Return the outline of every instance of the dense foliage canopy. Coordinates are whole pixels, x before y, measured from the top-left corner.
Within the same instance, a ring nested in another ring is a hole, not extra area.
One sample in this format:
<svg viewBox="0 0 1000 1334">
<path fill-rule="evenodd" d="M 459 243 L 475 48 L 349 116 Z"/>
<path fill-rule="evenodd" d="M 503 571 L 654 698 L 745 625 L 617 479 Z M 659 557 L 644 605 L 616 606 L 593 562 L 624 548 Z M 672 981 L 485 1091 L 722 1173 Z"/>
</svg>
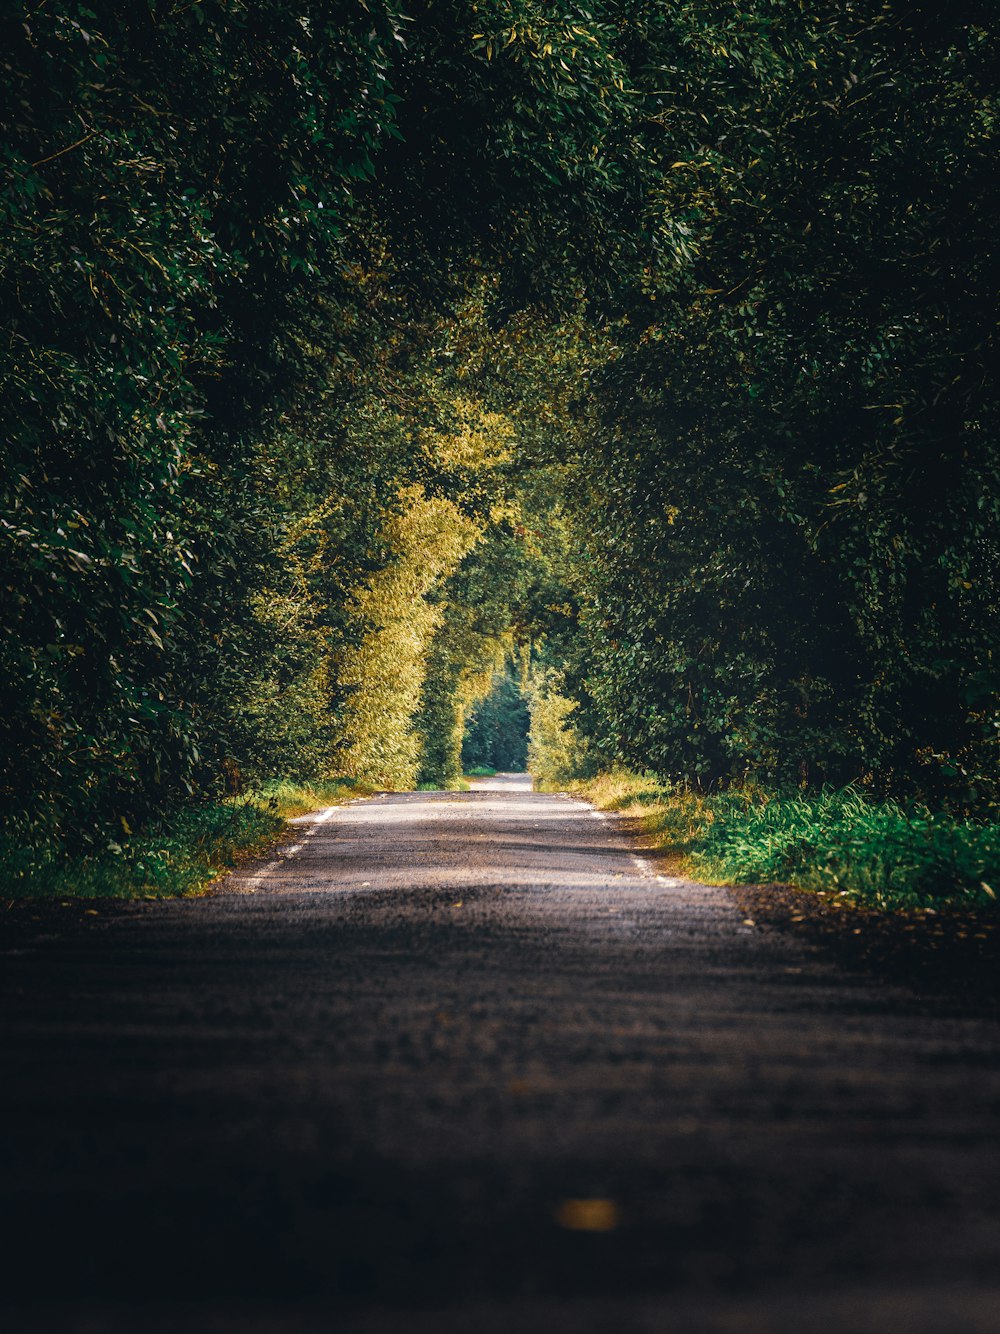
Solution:
<svg viewBox="0 0 1000 1334">
<path fill-rule="evenodd" d="M 467 714 L 511 659 L 533 702 L 533 757 L 553 778 L 618 759 L 696 783 L 845 781 L 984 811 L 998 802 L 998 452 L 996 407 L 997 161 L 996 17 L 987 3 L 913 0 L 678 0 L 344 2 L 18 3 L 3 68 L 2 274 L 4 385 L 1 799 L 8 832 L 24 845 L 106 842 L 178 803 L 274 777 L 349 774 L 388 786 L 455 779 Z"/>
</svg>

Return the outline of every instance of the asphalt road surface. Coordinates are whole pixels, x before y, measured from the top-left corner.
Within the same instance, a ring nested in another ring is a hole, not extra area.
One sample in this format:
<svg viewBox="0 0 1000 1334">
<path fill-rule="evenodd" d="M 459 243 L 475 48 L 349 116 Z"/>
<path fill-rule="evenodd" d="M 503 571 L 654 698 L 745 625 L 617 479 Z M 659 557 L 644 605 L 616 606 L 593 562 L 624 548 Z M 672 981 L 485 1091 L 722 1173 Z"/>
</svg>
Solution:
<svg viewBox="0 0 1000 1334">
<path fill-rule="evenodd" d="M 508 776 L 469 792 L 385 795 L 302 819 L 281 854 L 232 878 L 209 899 L 112 906 L 4 948 L 0 1048 L 4 1134 L 0 1205 L 9 1230 L 0 1252 L 6 1331 L 419 1334 L 823 1334 L 1000 1332 L 1000 1029 L 994 1020 L 972 1018 L 872 977 L 844 972 L 812 946 L 745 922 L 728 892 L 664 877 L 634 852 L 615 825 L 572 798 L 532 794 L 527 780 Z"/>
</svg>

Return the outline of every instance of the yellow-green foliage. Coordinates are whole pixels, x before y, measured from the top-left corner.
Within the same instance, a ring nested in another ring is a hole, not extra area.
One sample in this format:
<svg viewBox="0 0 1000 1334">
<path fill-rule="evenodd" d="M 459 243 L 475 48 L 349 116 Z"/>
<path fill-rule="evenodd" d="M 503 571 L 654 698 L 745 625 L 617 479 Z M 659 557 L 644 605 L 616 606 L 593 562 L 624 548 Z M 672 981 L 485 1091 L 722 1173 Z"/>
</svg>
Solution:
<svg viewBox="0 0 1000 1334">
<path fill-rule="evenodd" d="M 541 673 L 533 684 L 530 694 L 530 724 L 528 748 L 528 767 L 539 787 L 560 787 L 584 775 L 588 766 L 587 740 L 575 725 L 572 716 L 579 703 L 559 693 L 555 679 L 548 673 Z"/>
<path fill-rule="evenodd" d="M 461 778 L 461 754 L 467 716 L 473 706 L 488 695 L 495 672 L 502 668 L 508 650 L 507 637 L 494 637 L 480 633 L 475 624 L 475 609 L 453 602 L 447 606 L 444 618 L 428 656 L 428 667 L 417 725 L 421 735 L 420 776 L 422 781 L 443 787 L 453 786 Z"/>
<path fill-rule="evenodd" d="M 354 608 L 361 622 L 370 626 L 357 645 L 343 650 L 338 665 L 339 682 L 350 690 L 341 719 L 343 742 L 337 762 L 344 775 L 384 787 L 409 788 L 416 784 L 421 740 L 412 722 L 420 703 L 428 649 L 444 611 L 429 600 L 430 593 L 455 570 L 478 538 L 478 526 L 447 499 L 427 496 L 420 487 L 411 487 L 403 494 L 401 511 L 388 519 L 381 536 L 395 557 L 387 567 L 373 574 L 354 596 Z"/>
<path fill-rule="evenodd" d="M 418 431 L 414 439 L 427 483 L 404 488 L 393 513 L 382 525 L 379 542 L 391 557 L 384 568 L 368 577 L 353 594 L 350 613 L 361 632 L 360 641 L 338 653 L 334 668 L 338 692 L 344 696 L 335 761 L 337 772 L 385 787 L 408 788 L 422 780 L 444 784 L 458 779 L 465 709 L 487 686 L 509 638 L 506 619 L 500 628 L 490 624 L 467 577 L 459 590 L 451 578 L 489 529 L 509 518 L 505 469 L 512 459 L 513 425 L 506 416 L 485 409 L 476 400 L 445 391 L 436 393 L 436 425 Z"/>
<path fill-rule="evenodd" d="M 422 729 L 420 766 L 422 778 L 446 784 L 457 782 L 461 773 L 461 746 L 468 709 L 489 692 L 494 672 L 499 670 L 513 642 L 509 627 L 499 631 L 483 617 L 481 601 L 450 597 L 438 622 L 433 645 L 428 647 L 428 680 L 417 725 Z M 420 443 L 429 466 L 461 482 L 463 496 L 477 505 L 493 524 L 514 517 L 513 507 L 498 484 L 498 470 L 512 461 L 514 428 L 508 416 L 483 409 L 476 401 L 457 395 L 451 400 L 452 430 L 421 432 Z M 486 535 L 481 528 L 476 540 Z"/>
<path fill-rule="evenodd" d="M 486 410 L 474 400 L 461 396 L 453 396 L 448 403 L 452 418 L 452 430 L 427 430 L 419 433 L 418 438 L 427 463 L 463 481 L 466 496 L 478 484 L 484 494 L 492 472 L 512 460 L 514 428 L 509 418 L 502 414 Z M 497 504 L 493 504 L 493 517 L 497 517 Z"/>
</svg>

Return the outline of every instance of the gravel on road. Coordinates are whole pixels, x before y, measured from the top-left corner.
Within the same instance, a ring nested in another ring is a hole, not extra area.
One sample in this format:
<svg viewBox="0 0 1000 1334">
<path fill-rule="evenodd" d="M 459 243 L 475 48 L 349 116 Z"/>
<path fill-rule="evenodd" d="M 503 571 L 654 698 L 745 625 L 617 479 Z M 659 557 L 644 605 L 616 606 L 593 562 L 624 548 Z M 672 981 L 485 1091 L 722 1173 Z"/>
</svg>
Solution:
<svg viewBox="0 0 1000 1334">
<path fill-rule="evenodd" d="M 177 1330 L 256 1334 L 334 1329 L 366 1334 L 480 1331 L 750 1334 L 1000 1332 L 1000 1029 L 994 1019 L 936 1009 L 917 991 L 841 966 L 819 947 L 746 918 L 730 891 L 659 875 L 612 823 L 573 798 L 532 793 L 528 779 L 504 775 L 471 791 L 382 795 L 297 820 L 293 839 L 267 862 L 246 868 L 206 899 L 100 906 L 98 914 L 2 943 L 3 1164 L 0 1203 L 12 1229 L 0 1255 L 7 1330 L 90 1333 Z"/>
</svg>

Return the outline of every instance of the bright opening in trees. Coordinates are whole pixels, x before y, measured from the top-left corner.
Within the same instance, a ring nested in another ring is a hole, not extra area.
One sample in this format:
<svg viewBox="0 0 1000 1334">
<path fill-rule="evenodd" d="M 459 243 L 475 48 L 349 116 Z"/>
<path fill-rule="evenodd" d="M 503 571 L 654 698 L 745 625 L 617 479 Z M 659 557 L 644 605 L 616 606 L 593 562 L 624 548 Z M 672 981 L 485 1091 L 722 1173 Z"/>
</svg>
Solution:
<svg viewBox="0 0 1000 1334">
<path fill-rule="evenodd" d="M 992 16 L 981 6 L 815 4 L 599 3 L 587 10 L 507 1 L 330 6 L 176 6 L 151 26 L 145 8 L 37 5 L 8 34 L 4 211 L 3 732 L 4 845 L 22 868 L 37 854 L 106 848 L 182 808 L 283 782 L 455 783 L 464 765 L 523 766 L 555 784 L 620 763 L 707 791 L 743 783 L 808 791 L 830 784 L 990 821 L 1000 793 L 996 339 L 997 125 Z"/>
</svg>

